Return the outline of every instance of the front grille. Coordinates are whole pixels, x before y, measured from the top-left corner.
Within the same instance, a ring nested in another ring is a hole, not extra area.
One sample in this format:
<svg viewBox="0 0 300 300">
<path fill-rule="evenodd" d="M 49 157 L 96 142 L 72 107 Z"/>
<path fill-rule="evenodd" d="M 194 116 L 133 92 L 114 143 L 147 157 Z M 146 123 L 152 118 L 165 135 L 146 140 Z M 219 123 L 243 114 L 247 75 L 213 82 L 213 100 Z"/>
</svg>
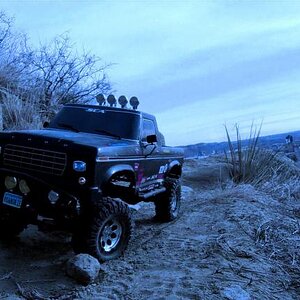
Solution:
<svg viewBox="0 0 300 300">
<path fill-rule="evenodd" d="M 18 145 L 6 145 L 4 150 L 3 159 L 3 164 L 6 166 L 13 167 L 19 169 L 33 170 L 38 172 L 61 176 L 65 170 L 67 158 L 65 153 L 57 152 L 41 149 L 26 147 Z"/>
</svg>

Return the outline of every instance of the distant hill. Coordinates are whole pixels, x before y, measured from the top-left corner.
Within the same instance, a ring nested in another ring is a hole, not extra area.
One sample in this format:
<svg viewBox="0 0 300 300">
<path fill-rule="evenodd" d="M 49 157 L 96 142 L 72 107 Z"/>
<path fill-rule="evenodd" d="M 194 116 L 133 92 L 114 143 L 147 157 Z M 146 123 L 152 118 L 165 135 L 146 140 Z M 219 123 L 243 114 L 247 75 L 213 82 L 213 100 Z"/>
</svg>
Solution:
<svg viewBox="0 0 300 300">
<path fill-rule="evenodd" d="M 185 157 L 198 157 L 212 155 L 210 154 L 224 153 L 224 150 L 228 150 L 228 146 L 227 142 L 221 142 L 217 143 L 200 143 L 191 145 L 183 146 L 185 153 Z M 285 139 L 287 135 L 292 135 L 294 140 L 298 145 L 300 142 L 300 131 L 294 131 L 296 132 L 291 132 L 279 134 L 264 136 L 259 138 L 259 146 L 265 148 L 270 148 L 276 150 L 282 147 L 285 143 Z M 249 140 L 243 140 L 243 144 L 246 146 Z M 233 141 L 234 146 L 237 143 Z"/>
</svg>

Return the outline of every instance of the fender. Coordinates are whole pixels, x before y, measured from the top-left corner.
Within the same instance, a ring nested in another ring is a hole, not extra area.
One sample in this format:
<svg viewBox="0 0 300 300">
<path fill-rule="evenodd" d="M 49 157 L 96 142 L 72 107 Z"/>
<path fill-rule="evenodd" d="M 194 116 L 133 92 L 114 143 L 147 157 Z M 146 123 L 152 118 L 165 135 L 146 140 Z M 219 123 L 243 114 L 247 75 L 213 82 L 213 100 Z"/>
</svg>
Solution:
<svg viewBox="0 0 300 300">
<path fill-rule="evenodd" d="M 179 177 L 181 176 L 182 167 L 181 163 L 177 160 L 173 160 L 175 161 L 172 161 L 169 165 L 167 173 L 167 176 L 171 175 L 170 171 L 173 170 L 174 170 L 174 168 L 178 170 L 178 172 L 176 172 Z"/>
<path fill-rule="evenodd" d="M 135 178 L 135 173 L 133 167 L 129 165 L 125 164 L 120 164 L 122 165 L 118 165 L 110 167 L 106 172 L 103 177 L 103 181 L 102 185 L 105 185 L 109 181 L 111 177 L 117 173 L 125 171 L 133 174 L 133 178 Z"/>
</svg>

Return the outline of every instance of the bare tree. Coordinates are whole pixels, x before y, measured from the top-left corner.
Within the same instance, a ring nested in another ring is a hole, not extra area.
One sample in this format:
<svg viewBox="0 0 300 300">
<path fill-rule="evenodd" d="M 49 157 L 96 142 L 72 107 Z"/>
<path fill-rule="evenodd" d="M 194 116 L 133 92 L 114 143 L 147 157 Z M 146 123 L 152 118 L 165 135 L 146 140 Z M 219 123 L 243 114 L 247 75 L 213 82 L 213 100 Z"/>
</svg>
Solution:
<svg viewBox="0 0 300 300">
<path fill-rule="evenodd" d="M 26 70 L 26 66 L 22 62 L 22 57 L 26 51 L 27 40 L 26 35 L 12 30 L 13 26 L 13 19 L 8 17 L 3 11 L 0 11 L 0 87 L 10 88 L 11 87 L 17 87 L 20 83 L 20 79 L 28 77 L 24 74 Z"/>
<path fill-rule="evenodd" d="M 111 91 L 111 86 L 106 75 L 106 71 L 109 66 L 108 64 L 104 64 L 100 58 L 85 51 L 80 52 L 76 51 L 74 43 L 72 44 L 67 34 L 58 36 L 48 43 L 39 45 L 38 49 L 29 45 L 26 35 L 14 30 L 13 25 L 13 19 L 9 18 L 4 12 L 0 11 L 0 103 L 6 107 L 7 122 L 6 127 L 9 128 L 11 122 L 13 127 L 19 126 L 24 123 L 24 127 L 40 125 L 43 120 L 51 118 L 64 103 L 86 103 L 95 99 L 96 95 L 101 93 L 107 96 Z M 23 112 L 17 115 L 22 115 L 24 111 L 35 112 L 31 123 L 30 118 L 24 119 L 20 124 L 16 125 L 15 114 L 9 113 L 13 111 Z"/>
<path fill-rule="evenodd" d="M 7 37 L 9 36 L 12 24 L 12 19 L 8 17 L 7 16 L 3 11 L 0 11 L 0 45 L 1 47 L 4 43 Z"/>
<path fill-rule="evenodd" d="M 52 40 L 50 44 L 42 45 L 38 51 L 28 51 L 25 63 L 28 65 L 31 74 L 35 79 L 35 84 L 39 86 L 42 91 L 41 108 L 45 117 L 51 115 L 51 108 L 55 109 L 59 106 L 66 103 L 85 103 L 91 101 L 98 93 L 109 94 L 111 87 L 105 73 L 108 66 L 107 64 L 101 64 L 101 59 L 94 55 L 84 52 L 81 54 L 73 50 L 74 46 L 67 35 L 62 35 Z"/>
</svg>

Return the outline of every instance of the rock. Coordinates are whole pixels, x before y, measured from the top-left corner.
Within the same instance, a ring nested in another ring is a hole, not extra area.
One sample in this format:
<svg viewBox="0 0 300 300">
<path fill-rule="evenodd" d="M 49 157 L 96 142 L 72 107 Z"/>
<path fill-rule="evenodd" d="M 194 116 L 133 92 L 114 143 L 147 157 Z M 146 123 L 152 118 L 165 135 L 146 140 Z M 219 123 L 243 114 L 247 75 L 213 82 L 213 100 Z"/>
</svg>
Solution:
<svg viewBox="0 0 300 300">
<path fill-rule="evenodd" d="M 79 254 L 68 260 L 68 261 L 66 265 L 66 271 L 67 275 L 74 279 L 79 283 L 86 285 L 91 283 L 92 282 L 98 277 L 100 269 L 100 265 L 99 261 L 95 258 L 87 254 Z"/>
<path fill-rule="evenodd" d="M 227 287 L 221 292 L 222 296 L 226 299 L 233 300 L 250 300 L 251 298 L 248 292 L 247 292 L 238 285 L 232 285 L 228 287 Z"/>
</svg>

